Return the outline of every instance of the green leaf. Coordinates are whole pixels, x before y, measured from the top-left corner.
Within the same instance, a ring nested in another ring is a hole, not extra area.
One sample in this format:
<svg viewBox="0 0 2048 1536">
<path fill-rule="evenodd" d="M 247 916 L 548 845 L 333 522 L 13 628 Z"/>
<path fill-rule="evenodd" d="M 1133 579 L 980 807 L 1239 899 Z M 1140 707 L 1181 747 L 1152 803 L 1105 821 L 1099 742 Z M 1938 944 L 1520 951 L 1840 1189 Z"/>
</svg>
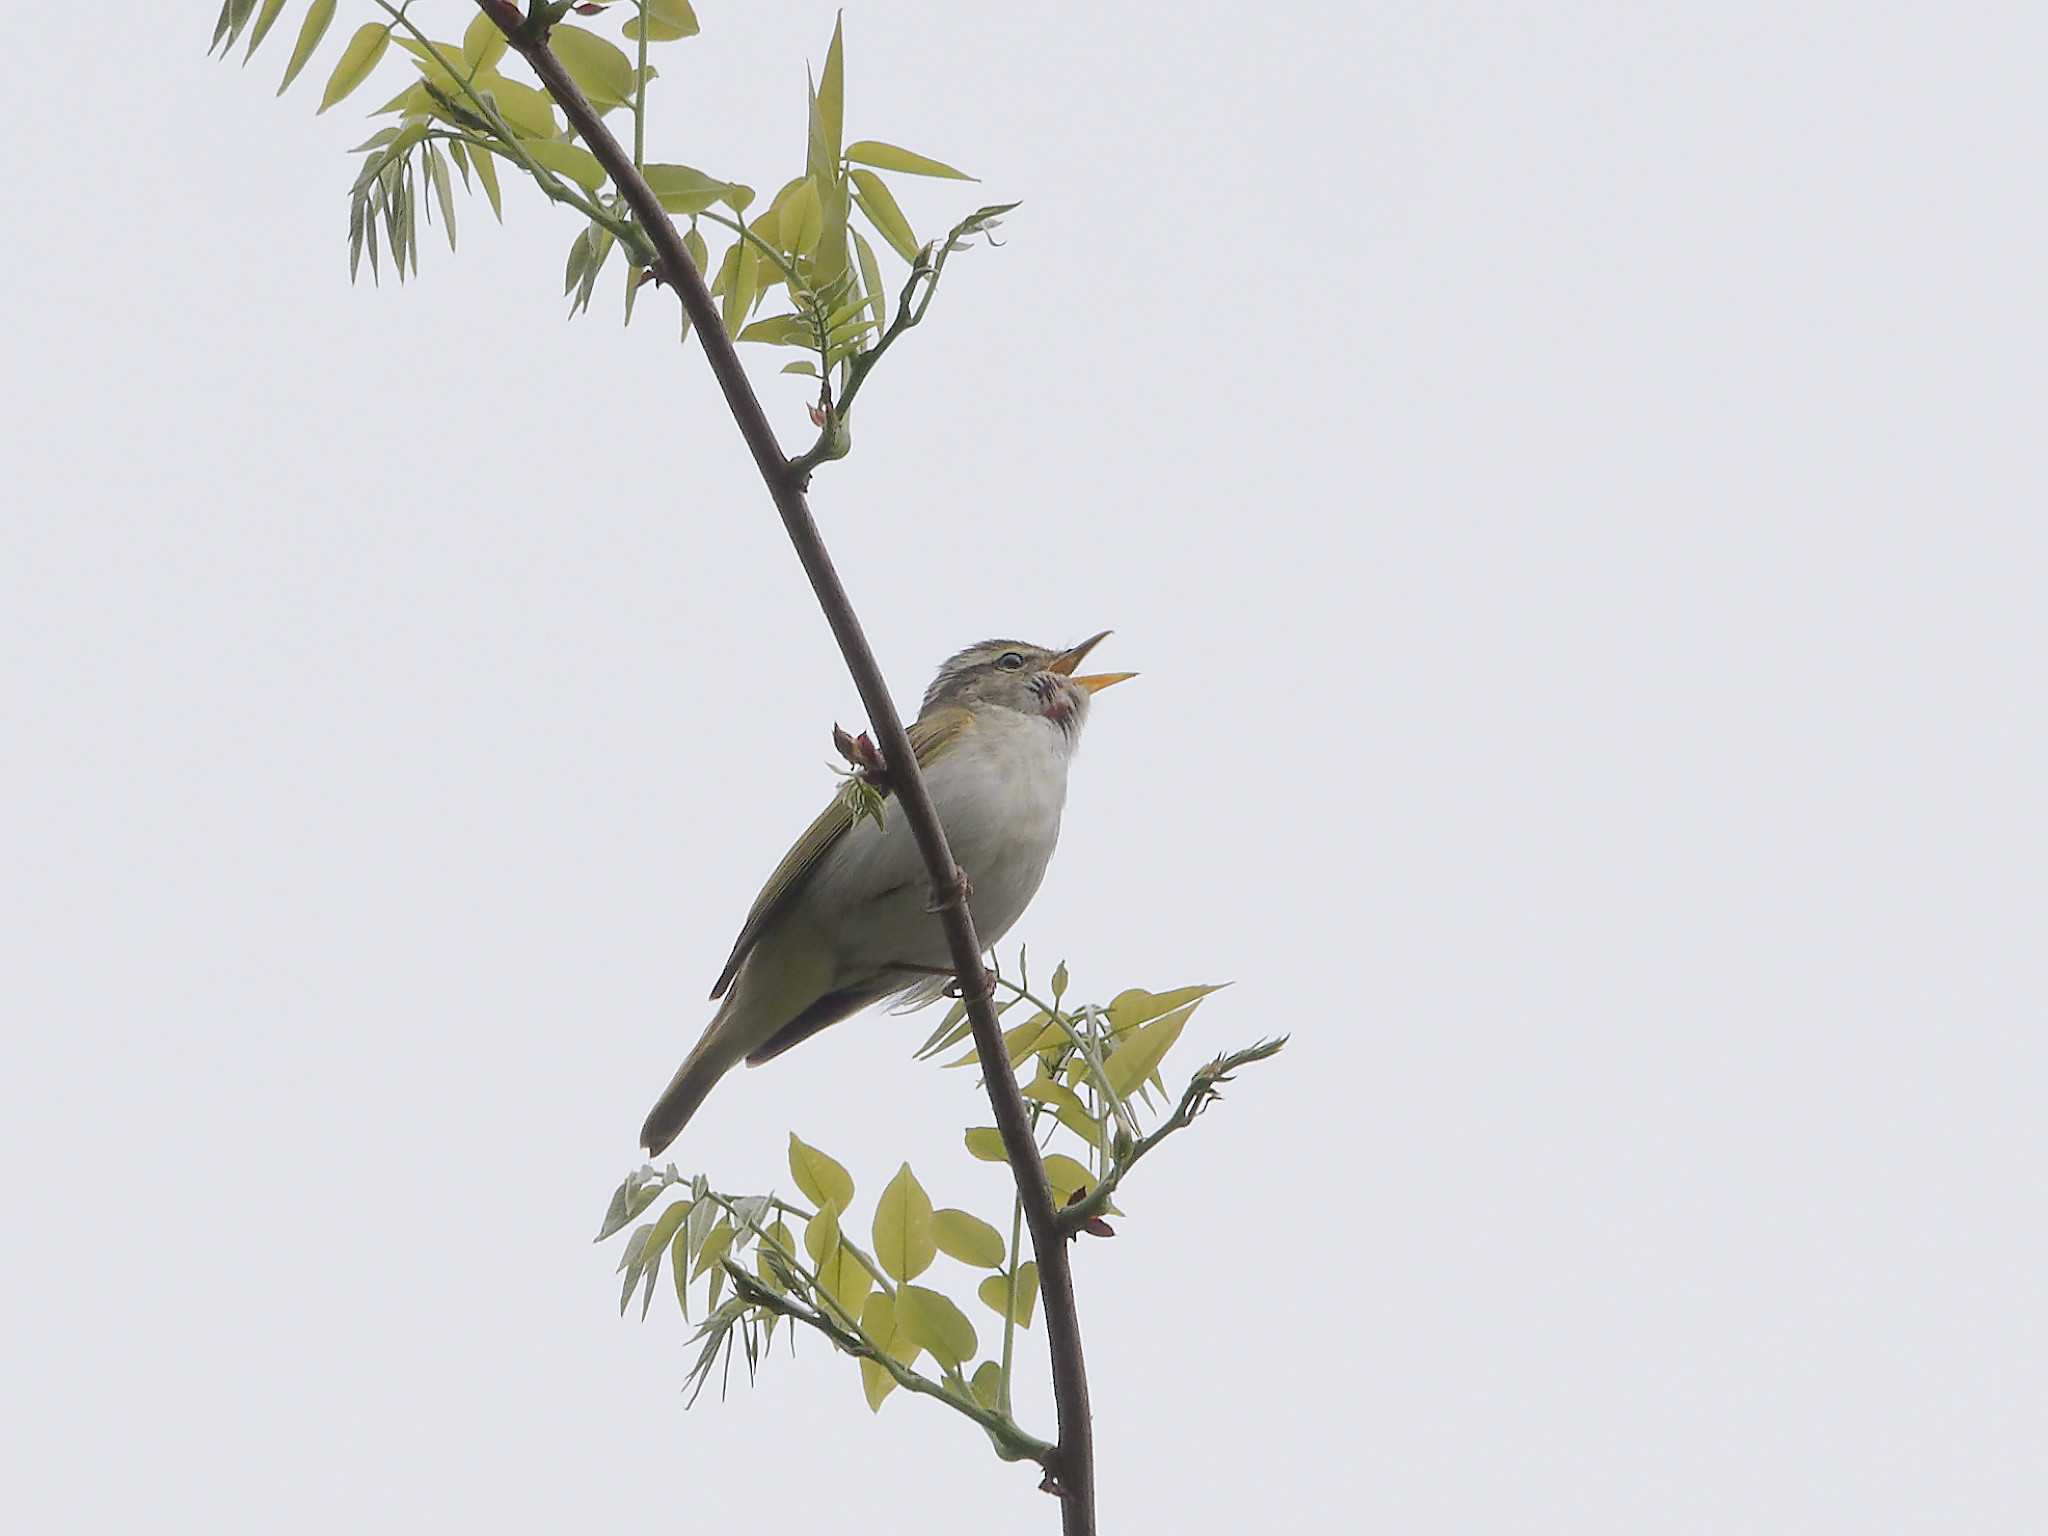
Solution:
<svg viewBox="0 0 2048 1536">
<path fill-rule="evenodd" d="M 1153 1074 L 1178 1038 L 1198 1002 L 1217 987 L 1187 987 L 1170 993 L 1154 995 L 1135 988 L 1120 994 L 1111 1004 L 1107 1013 L 1117 1045 L 1104 1062 L 1104 1077 L 1119 1096 L 1129 1096 Z"/>
<path fill-rule="evenodd" d="M 1116 996 L 1106 1010 L 1113 1035 L 1124 1035 L 1140 1025 L 1200 999 L 1220 989 L 1222 984 L 1185 987 L 1157 994 L 1138 988 L 1127 989 Z"/>
<path fill-rule="evenodd" d="M 244 59 L 245 65 L 273 26 L 283 8 L 284 0 L 265 0 L 251 32 Z"/>
<path fill-rule="evenodd" d="M 965 1146 L 972 1156 L 983 1161 L 1006 1162 L 1007 1156 L 999 1130 L 991 1127 L 971 1127 L 964 1132 Z"/>
<path fill-rule="evenodd" d="M 733 246 L 731 277 L 723 297 L 721 320 L 728 334 L 735 333 L 752 308 L 757 291 L 756 283 L 759 265 L 759 254 L 751 244 L 742 240 Z"/>
<path fill-rule="evenodd" d="M 475 145 L 473 158 L 478 179 L 482 185 L 495 217 L 502 223 L 501 191 L 497 173 L 495 152 L 480 145 Z"/>
<path fill-rule="evenodd" d="M 842 1165 L 827 1154 L 804 1143 L 792 1132 L 789 1137 L 788 1162 L 792 1176 L 803 1195 L 820 1211 L 829 1209 L 841 1214 L 849 1208 L 855 1193 L 855 1182 Z"/>
<path fill-rule="evenodd" d="M 592 252 L 583 232 L 579 231 L 573 240 L 565 261 L 564 295 L 571 294 L 578 288 L 590 264 Z"/>
<path fill-rule="evenodd" d="M 634 86 L 634 65 L 622 49 L 611 41 L 581 27 L 564 23 L 555 25 L 548 34 L 554 52 L 594 106 L 603 111 L 625 105 L 632 101 Z"/>
<path fill-rule="evenodd" d="M 886 1273 L 899 1282 L 913 1279 L 930 1265 L 936 1253 L 932 1208 L 929 1198 L 906 1162 L 878 1199 L 873 1226 L 876 1257 Z"/>
<path fill-rule="evenodd" d="M 1034 1261 L 1025 1261 L 1017 1270 L 1017 1302 L 1013 1320 L 1020 1326 L 1027 1328 L 1031 1326 L 1038 1290 L 1037 1266 Z M 997 1273 L 986 1278 L 980 1284 L 977 1291 L 979 1299 L 1000 1317 L 1008 1314 L 1010 1275 Z"/>
<path fill-rule="evenodd" d="M 445 160 L 436 146 L 428 145 L 426 154 L 428 173 L 442 218 L 444 229 L 451 251 L 456 248 L 456 226 L 451 181 Z"/>
<path fill-rule="evenodd" d="M 390 41 L 390 27 L 372 21 L 359 27 L 346 46 L 327 82 L 318 112 L 322 113 L 348 96 L 366 79 L 385 54 Z"/>
<path fill-rule="evenodd" d="M 596 158 L 580 146 L 562 141 L 530 141 L 523 144 L 524 151 L 537 163 L 570 179 L 588 191 L 597 191 L 606 181 L 605 173 Z"/>
<path fill-rule="evenodd" d="M 780 217 L 780 238 L 776 243 L 784 249 L 808 256 L 816 247 L 823 228 L 823 210 L 816 183 L 806 176 L 783 207 Z"/>
<path fill-rule="evenodd" d="M 689 165 L 653 163 L 643 167 L 643 175 L 666 211 L 690 215 L 701 213 L 722 201 L 740 211 L 753 199 L 753 189 L 711 177 Z"/>
<path fill-rule="evenodd" d="M 830 1252 L 820 1259 L 813 1255 L 813 1266 L 817 1273 L 819 1285 L 837 1302 L 841 1310 L 851 1317 L 858 1317 L 873 1286 L 873 1277 L 847 1244 L 838 1239 L 835 1225 Z M 806 1248 L 810 1246 L 811 1230 L 806 1228 Z"/>
<path fill-rule="evenodd" d="M 922 1349 L 897 1322 L 894 1302 L 886 1292 L 875 1292 L 867 1297 L 860 1316 L 861 1328 L 882 1352 L 907 1366 L 914 1363 Z M 895 1378 L 883 1367 L 872 1360 L 862 1359 L 861 1364 L 864 1391 L 871 1410 L 878 1411 L 882 1402 L 895 1387 Z"/>
<path fill-rule="evenodd" d="M 780 372 L 784 374 L 800 374 L 815 378 L 818 376 L 816 365 L 808 360 L 797 360 L 784 365 Z"/>
<path fill-rule="evenodd" d="M 960 1262 L 982 1268 L 998 1268 L 1005 1262 L 1005 1240 L 995 1227 L 968 1212 L 955 1208 L 943 1208 L 934 1212 L 933 1223 L 934 1238 L 939 1249 Z"/>
<path fill-rule="evenodd" d="M 701 27 L 688 0 L 646 0 L 647 34 L 649 41 L 670 41 L 698 34 Z M 624 35 L 636 41 L 639 35 L 639 17 L 627 19 L 624 28 Z"/>
<path fill-rule="evenodd" d="M 848 244 L 850 201 L 848 182 L 829 174 L 818 180 L 821 226 L 813 244 L 813 278 L 820 288 L 829 288 L 838 284 L 848 273 Z"/>
<path fill-rule="evenodd" d="M 753 341 L 774 345 L 808 347 L 815 345 L 815 336 L 811 326 L 804 318 L 792 313 L 763 318 L 748 325 L 735 337 L 735 341 Z"/>
<path fill-rule="evenodd" d="M 888 322 L 888 305 L 886 292 L 882 284 L 877 257 L 871 245 L 858 230 L 852 230 L 863 286 L 874 302 L 877 324 L 886 330 Z M 965 1017 L 965 1002 L 956 1002 L 953 1009 L 949 1009 L 945 1021 L 918 1054 L 920 1060 L 930 1052 L 946 1048 L 953 1042 L 949 1039 L 935 1044 Z"/>
<path fill-rule="evenodd" d="M 1057 1111 L 1068 1110 L 1086 1120 L 1091 1118 L 1079 1096 L 1070 1088 L 1045 1074 L 1042 1065 L 1039 1075 L 1021 1088 L 1022 1097 L 1045 1104 Z"/>
<path fill-rule="evenodd" d="M 646 1274 L 642 1313 L 645 1318 L 664 1255 L 681 1232 L 691 1207 L 689 1199 L 682 1199 L 665 1208 L 642 1248 L 640 1258 Z M 679 1292 L 687 1283 L 684 1277 L 687 1265 L 678 1258 L 675 1262 Z"/>
<path fill-rule="evenodd" d="M 856 204 L 874 227 L 904 260 L 913 264 L 917 261 L 920 248 L 911 226 L 885 183 L 873 172 L 857 169 L 851 172 Z"/>
<path fill-rule="evenodd" d="M 246 26 L 255 7 L 255 0 L 226 0 L 217 22 L 213 46 L 219 49 L 223 57 L 231 48 Z"/>
<path fill-rule="evenodd" d="M 505 53 L 508 41 L 502 29 L 486 14 L 480 10 L 466 26 L 461 46 L 461 59 L 468 70 L 492 69 Z"/>
<path fill-rule="evenodd" d="M 722 1215 L 706 1236 L 698 1252 L 691 1278 L 699 1278 L 719 1264 L 733 1245 L 735 1232 L 729 1220 Z"/>
<path fill-rule="evenodd" d="M 844 158 L 853 162 L 882 169 L 916 175 L 973 181 L 978 179 L 943 163 L 892 145 L 876 141 L 859 141 L 845 147 Z"/>
<path fill-rule="evenodd" d="M 630 1235 L 618 1267 L 625 1272 L 619 1308 L 622 1317 L 633 1293 L 640 1282 L 649 1258 L 649 1240 L 653 1231 L 653 1224 L 643 1224 Z"/>
<path fill-rule="evenodd" d="M 1056 1205 L 1063 1207 L 1068 1204 L 1075 1193 L 1091 1187 L 1096 1180 L 1086 1167 L 1073 1157 L 1058 1152 L 1044 1156 L 1043 1162 Z"/>
<path fill-rule="evenodd" d="M 947 1367 L 956 1369 L 976 1352 L 978 1341 L 972 1324 L 951 1299 L 937 1291 L 914 1285 L 905 1285 L 898 1292 L 895 1305 L 895 1318 L 900 1328 L 918 1345 Z"/>
<path fill-rule="evenodd" d="M 835 21 L 835 29 L 812 103 L 812 139 L 817 154 L 810 168 L 812 175 L 823 177 L 835 176 L 840 160 L 840 148 L 843 136 L 843 15 Z"/>
<path fill-rule="evenodd" d="M 840 1251 L 842 1236 L 838 1223 L 836 1206 L 826 1204 L 807 1222 L 804 1239 L 805 1251 L 815 1266 L 823 1265 Z"/>
<path fill-rule="evenodd" d="M 670 1246 L 670 1265 L 675 1292 L 682 1315 L 687 1321 L 689 1314 L 688 1298 L 689 1270 L 687 1253 L 688 1229 L 685 1224 L 674 1233 Z"/>
<path fill-rule="evenodd" d="M 969 1384 L 970 1393 L 976 1402 L 985 1409 L 995 1411 L 1000 1408 L 1001 1386 L 1001 1368 L 995 1360 L 981 1362 L 974 1372 Z"/>
<path fill-rule="evenodd" d="M 513 132 L 522 139 L 553 141 L 560 130 L 551 98 L 542 90 L 508 78 L 491 68 L 478 68 L 473 83 L 479 95 L 490 99 Z"/>
<path fill-rule="evenodd" d="M 637 1171 L 628 1175 L 613 1195 L 595 1242 L 602 1242 L 625 1227 L 658 1198 L 664 1186 L 660 1178 L 648 1172 Z"/>
<path fill-rule="evenodd" d="M 1069 986 L 1069 975 L 1066 963 L 1063 959 L 1056 967 L 1051 979 L 1051 988 L 1056 1005 L 1062 999 Z"/>
<path fill-rule="evenodd" d="M 282 80 L 276 94 L 282 95 L 301 71 L 319 45 L 332 21 L 336 10 L 336 0 L 314 0 L 304 19 Z"/>
</svg>

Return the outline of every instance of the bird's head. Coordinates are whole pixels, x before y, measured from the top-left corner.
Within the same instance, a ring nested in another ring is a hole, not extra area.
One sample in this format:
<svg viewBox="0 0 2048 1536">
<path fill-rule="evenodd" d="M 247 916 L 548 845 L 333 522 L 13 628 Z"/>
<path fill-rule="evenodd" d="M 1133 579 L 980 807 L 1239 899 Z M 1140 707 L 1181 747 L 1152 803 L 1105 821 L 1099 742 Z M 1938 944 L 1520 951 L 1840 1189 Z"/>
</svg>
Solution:
<svg viewBox="0 0 2048 1536">
<path fill-rule="evenodd" d="M 975 711 L 998 708 L 1047 717 L 1070 735 L 1078 733 L 1093 694 L 1136 675 L 1132 673 L 1074 675 L 1079 662 L 1110 632 L 1106 630 L 1062 652 L 1012 640 L 989 640 L 960 651 L 943 665 L 924 697 L 922 712 L 927 715 L 938 709 L 962 707 Z"/>
</svg>

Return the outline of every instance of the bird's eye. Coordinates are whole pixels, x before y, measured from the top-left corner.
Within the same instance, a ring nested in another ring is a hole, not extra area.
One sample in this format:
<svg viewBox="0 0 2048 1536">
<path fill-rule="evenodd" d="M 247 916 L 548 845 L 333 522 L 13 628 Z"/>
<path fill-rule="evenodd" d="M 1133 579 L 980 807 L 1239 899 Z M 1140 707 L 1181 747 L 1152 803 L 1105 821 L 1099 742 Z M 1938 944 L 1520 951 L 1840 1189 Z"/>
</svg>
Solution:
<svg viewBox="0 0 2048 1536">
<path fill-rule="evenodd" d="M 1026 664 L 1026 658 L 1019 652 L 1011 651 L 1003 654 L 997 660 L 997 666 L 1003 669 L 1012 671 L 1021 670 Z"/>
</svg>

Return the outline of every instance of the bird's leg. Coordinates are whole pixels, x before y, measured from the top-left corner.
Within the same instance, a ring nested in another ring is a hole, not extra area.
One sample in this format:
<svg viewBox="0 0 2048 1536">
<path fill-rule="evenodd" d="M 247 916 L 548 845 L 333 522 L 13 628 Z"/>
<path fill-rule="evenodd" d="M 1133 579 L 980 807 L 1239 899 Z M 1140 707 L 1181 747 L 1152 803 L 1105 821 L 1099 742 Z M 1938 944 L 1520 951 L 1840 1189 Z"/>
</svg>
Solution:
<svg viewBox="0 0 2048 1536">
<path fill-rule="evenodd" d="M 934 967 L 911 962 L 892 962 L 891 969 L 903 970 L 931 976 L 948 978 L 950 983 L 944 990 L 942 995 L 957 999 L 962 995 L 957 973 L 951 967 Z M 989 995 L 993 995 L 999 979 L 997 972 L 985 966 L 983 970 L 984 985 Z"/>
<path fill-rule="evenodd" d="M 951 885 L 943 888 L 935 885 L 931 902 L 927 905 L 926 910 L 931 913 L 938 913 L 957 900 L 964 903 L 971 899 L 974 887 L 966 871 L 956 864 Z"/>
</svg>

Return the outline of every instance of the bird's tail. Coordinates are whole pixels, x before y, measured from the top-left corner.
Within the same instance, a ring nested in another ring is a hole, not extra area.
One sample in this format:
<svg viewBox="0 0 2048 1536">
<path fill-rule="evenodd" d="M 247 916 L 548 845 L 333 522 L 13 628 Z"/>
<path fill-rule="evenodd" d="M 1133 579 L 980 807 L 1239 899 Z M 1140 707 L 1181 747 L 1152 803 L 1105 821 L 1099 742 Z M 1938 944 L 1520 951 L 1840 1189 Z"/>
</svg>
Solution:
<svg viewBox="0 0 2048 1536">
<path fill-rule="evenodd" d="M 675 1140 L 714 1086 L 741 1058 L 746 1046 L 724 1027 L 732 1000 L 730 995 L 648 1114 L 639 1138 L 649 1158 L 657 1157 Z"/>
</svg>

